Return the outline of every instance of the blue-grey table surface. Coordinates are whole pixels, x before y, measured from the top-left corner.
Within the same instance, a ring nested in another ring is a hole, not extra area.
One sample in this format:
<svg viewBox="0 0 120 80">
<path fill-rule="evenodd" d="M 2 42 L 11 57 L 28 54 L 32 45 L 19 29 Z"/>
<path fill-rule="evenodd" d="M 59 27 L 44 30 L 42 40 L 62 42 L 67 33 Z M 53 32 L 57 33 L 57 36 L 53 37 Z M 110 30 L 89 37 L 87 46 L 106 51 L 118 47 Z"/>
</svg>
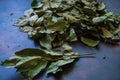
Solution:
<svg viewBox="0 0 120 80">
<path fill-rule="evenodd" d="M 97 57 L 95 58 L 82 58 L 80 59 L 75 63 L 71 65 L 67 66 L 67 68 L 65 68 L 63 72 L 61 72 L 54 76 L 48 76 L 45 74 L 44 74 L 38 79 L 36 80 L 120 80 L 120 45 L 109 45 L 101 43 L 97 48 L 94 48 L 88 47 L 80 43 L 75 43 L 71 44 L 73 47 L 74 51 L 78 51 L 80 53 L 85 53 L 96 52 L 95 56 Z M 34 42 L 28 38 L 26 33 L 23 33 L 18 30 L 18 27 L 13 26 L 13 25 L 19 17 L 23 16 L 23 12 L 28 9 L 30 8 L 30 2 L 31 4 L 32 0 L 0 0 L 0 62 L 12 56 L 16 51 L 26 48 L 33 48 L 37 47 L 38 49 L 38 46 L 34 44 Z M 0 80 L 21 80 L 20 77 L 20 73 L 15 71 L 17 70 L 15 69 L 9 69 L 2 66 L 0 66 Z M 120 0 L 97 0 L 100 1 L 104 1 L 106 4 L 108 9 L 112 11 L 116 14 L 120 14 Z M 102 59 L 105 55 L 106 59 Z"/>
</svg>

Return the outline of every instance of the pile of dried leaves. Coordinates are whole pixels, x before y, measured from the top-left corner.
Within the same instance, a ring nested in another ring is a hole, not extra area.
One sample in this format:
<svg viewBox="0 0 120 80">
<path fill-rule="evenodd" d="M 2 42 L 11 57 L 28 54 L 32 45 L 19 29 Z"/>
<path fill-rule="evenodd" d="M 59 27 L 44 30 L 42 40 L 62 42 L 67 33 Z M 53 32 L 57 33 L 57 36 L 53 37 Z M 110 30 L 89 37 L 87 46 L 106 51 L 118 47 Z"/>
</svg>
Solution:
<svg viewBox="0 0 120 80">
<path fill-rule="evenodd" d="M 39 39 L 40 43 L 41 46 L 48 49 L 52 49 L 52 48 L 60 46 L 66 41 L 68 42 L 79 41 L 79 40 L 85 44 L 89 46 L 94 46 L 98 45 L 100 41 L 109 42 L 113 42 L 117 41 L 115 37 L 115 35 L 116 35 L 120 36 L 120 28 L 119 24 L 120 22 L 120 18 L 119 18 L 111 12 L 106 10 L 105 8 L 105 4 L 102 2 L 96 2 L 96 0 L 53 0 L 44 0 L 41 2 L 37 2 L 37 0 L 34 0 L 31 5 L 32 7 L 33 8 L 26 11 L 25 10 L 24 16 L 18 20 L 17 26 L 20 26 L 20 30 L 24 32 L 28 32 L 29 37 L 33 39 Z"/>
<path fill-rule="evenodd" d="M 97 46 L 100 42 L 101 41 L 110 43 L 114 43 L 119 42 L 120 38 L 120 25 L 119 27 L 120 21 L 120 16 L 116 15 L 115 15 L 111 12 L 105 9 L 106 5 L 102 2 L 98 2 L 95 0 L 43 0 L 42 2 L 36 1 L 38 0 L 33 0 L 32 4 L 31 5 L 32 8 L 26 11 L 25 12 L 23 17 L 19 19 L 17 23 L 16 22 L 16 26 L 19 26 L 21 31 L 26 32 L 28 33 L 29 37 L 33 39 L 34 40 L 38 39 L 40 46 L 44 49 L 38 50 L 40 49 L 25 49 L 16 53 L 14 57 L 10 59 L 3 62 L 2 65 L 17 68 L 18 72 L 19 70 L 23 76 L 28 78 L 32 78 L 38 74 L 41 70 L 45 69 L 48 64 L 47 74 L 48 73 L 55 73 L 62 70 L 61 67 L 62 66 L 72 62 L 81 55 L 75 52 L 72 52 L 72 48 L 67 45 L 63 45 L 65 41 L 66 42 L 71 42 L 80 41 L 85 44 L 92 47 Z M 65 49 L 61 50 L 57 50 L 54 48 L 61 46 L 62 44 Z M 52 63 L 49 66 L 48 63 Z"/>
</svg>

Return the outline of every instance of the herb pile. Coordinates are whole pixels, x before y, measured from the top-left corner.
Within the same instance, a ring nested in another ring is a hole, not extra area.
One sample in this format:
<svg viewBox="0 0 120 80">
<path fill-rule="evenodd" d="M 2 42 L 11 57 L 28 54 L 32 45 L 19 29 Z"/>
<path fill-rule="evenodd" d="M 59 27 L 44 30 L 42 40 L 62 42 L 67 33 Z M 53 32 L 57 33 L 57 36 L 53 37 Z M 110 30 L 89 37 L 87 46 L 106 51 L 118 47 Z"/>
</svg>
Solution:
<svg viewBox="0 0 120 80">
<path fill-rule="evenodd" d="M 17 71 L 21 72 L 22 75 L 26 78 L 32 78 L 36 76 L 39 72 L 47 67 L 48 67 L 47 72 L 48 73 L 55 73 L 62 70 L 61 67 L 62 66 L 72 62 L 77 58 L 83 55 L 81 55 L 77 53 L 72 51 L 72 47 L 69 46 L 63 43 L 67 42 L 71 42 L 80 41 L 86 45 L 93 47 L 97 46 L 100 42 L 115 43 L 119 42 L 120 38 L 120 16 L 114 14 L 106 9 L 106 5 L 102 2 L 98 2 L 95 0 L 44 0 L 40 2 L 36 0 L 32 0 L 34 1 L 30 4 L 32 8 L 26 11 L 25 12 L 23 17 L 19 19 L 15 25 L 19 27 L 21 32 L 27 32 L 29 37 L 34 40 L 40 41 L 39 42 L 39 43 L 42 49 L 25 49 L 15 53 L 15 56 L 10 59 L 3 62 L 2 65 L 5 66 L 13 67 L 17 68 Z M 60 50 L 54 48 L 61 46 L 62 46 L 62 44 L 64 49 Z M 49 65 L 47 64 L 50 63 Z"/>
<path fill-rule="evenodd" d="M 117 41 L 115 35 L 118 35 L 120 38 L 120 28 L 119 24 L 120 22 L 120 18 L 112 13 L 112 12 L 106 10 L 105 8 L 105 4 L 102 2 L 96 2 L 96 0 L 68 0 L 70 1 L 64 0 L 44 0 L 41 2 L 36 1 L 38 0 L 33 0 L 32 5 L 31 3 L 32 9 L 26 10 L 23 17 L 18 20 L 17 26 L 20 26 L 20 30 L 24 32 L 28 32 L 29 37 L 33 39 L 39 39 L 40 45 L 45 48 L 50 49 L 60 46 L 65 42 L 67 41 L 68 42 L 80 41 L 89 46 L 91 46 L 93 47 L 99 44 L 100 41 L 109 42 L 113 42 Z"/>
</svg>

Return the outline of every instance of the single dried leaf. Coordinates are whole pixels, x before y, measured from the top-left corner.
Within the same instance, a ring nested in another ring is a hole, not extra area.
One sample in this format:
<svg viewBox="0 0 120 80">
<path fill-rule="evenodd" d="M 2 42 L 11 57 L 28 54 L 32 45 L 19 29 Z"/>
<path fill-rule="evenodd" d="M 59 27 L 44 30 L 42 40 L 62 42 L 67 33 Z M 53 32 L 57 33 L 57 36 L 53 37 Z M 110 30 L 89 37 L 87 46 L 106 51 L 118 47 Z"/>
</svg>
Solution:
<svg viewBox="0 0 120 80">
<path fill-rule="evenodd" d="M 17 23 L 16 22 L 15 26 L 24 26 L 28 25 L 29 21 L 28 19 L 19 19 Z"/>
<path fill-rule="evenodd" d="M 100 16 L 102 17 L 96 17 L 92 19 L 92 22 L 95 23 L 102 22 L 108 17 L 104 16 Z"/>
<path fill-rule="evenodd" d="M 71 42 L 76 41 L 77 41 L 77 36 L 75 30 L 72 28 L 70 28 L 69 35 L 67 36 L 67 40 Z"/>
<path fill-rule="evenodd" d="M 32 26 L 34 26 L 35 21 L 38 19 L 38 15 L 33 15 L 35 16 L 31 16 L 29 19 L 29 24 Z"/>
<path fill-rule="evenodd" d="M 33 9 L 29 9 L 24 12 L 24 16 L 28 17 L 32 16 L 33 12 Z"/>
<path fill-rule="evenodd" d="M 53 31 L 62 31 L 68 28 L 69 27 L 67 23 L 63 20 L 62 20 L 55 22 L 51 22 L 49 23 L 47 28 Z"/>
<path fill-rule="evenodd" d="M 106 6 L 105 5 L 103 2 L 99 2 L 98 5 L 98 10 L 102 10 L 105 9 Z"/>
<path fill-rule="evenodd" d="M 46 34 L 46 36 L 40 40 L 40 45 L 43 47 L 47 49 L 52 49 L 52 43 L 55 38 L 55 35 L 53 34 Z"/>
<path fill-rule="evenodd" d="M 89 46 L 94 47 L 98 45 L 99 44 L 99 40 L 95 40 L 83 37 L 81 37 L 81 41 L 85 44 Z"/>
<path fill-rule="evenodd" d="M 105 28 L 104 27 L 100 28 L 102 29 L 102 33 L 103 33 L 102 37 L 107 38 L 113 38 L 113 34 Z"/>
<path fill-rule="evenodd" d="M 48 60 L 51 60 L 51 56 L 45 53 L 44 50 L 37 49 L 31 48 L 26 48 L 28 49 L 24 49 L 20 51 L 18 51 L 14 54 L 17 56 L 24 57 L 31 57 L 38 56 L 44 58 Z"/>
<path fill-rule="evenodd" d="M 1 65 L 6 66 L 8 68 L 14 68 L 16 64 L 20 61 L 20 59 L 16 57 L 12 57 L 14 58 L 11 58 L 7 60 L 5 60 L 5 61 L 1 63 Z"/>
</svg>

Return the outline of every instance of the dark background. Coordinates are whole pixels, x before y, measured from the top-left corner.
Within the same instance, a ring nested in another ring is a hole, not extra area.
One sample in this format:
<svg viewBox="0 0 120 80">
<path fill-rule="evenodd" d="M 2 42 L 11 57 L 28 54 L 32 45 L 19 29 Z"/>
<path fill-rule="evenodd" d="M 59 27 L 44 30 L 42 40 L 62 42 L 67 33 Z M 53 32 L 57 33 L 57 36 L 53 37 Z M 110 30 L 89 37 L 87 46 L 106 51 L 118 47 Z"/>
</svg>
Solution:
<svg viewBox="0 0 120 80">
<path fill-rule="evenodd" d="M 81 53 L 87 53 L 96 52 L 95 56 L 97 57 L 95 58 L 83 58 L 79 59 L 76 63 L 69 65 L 65 67 L 63 72 L 61 72 L 54 76 L 48 76 L 45 74 L 43 74 L 41 78 L 36 80 L 120 80 L 120 45 L 109 45 L 101 43 L 97 48 L 94 48 L 88 47 L 80 43 L 75 43 L 71 45 L 74 47 L 74 51 L 77 51 Z M 18 27 L 13 26 L 13 25 L 19 17 L 23 16 L 23 12 L 28 9 L 30 8 L 30 2 L 31 4 L 32 0 L 0 0 L 0 62 L 12 56 L 16 51 L 26 48 L 33 48 L 37 47 L 32 40 L 28 39 L 27 34 L 25 33 L 20 32 L 18 29 Z M 2 66 L 0 66 L 0 80 L 20 80 L 20 74 L 14 69 L 9 69 Z M 104 1 L 106 4 L 108 9 L 112 11 L 116 14 L 120 14 L 120 0 L 97 0 L 100 1 Z M 106 57 L 106 59 L 102 59 L 105 57 Z"/>
</svg>

